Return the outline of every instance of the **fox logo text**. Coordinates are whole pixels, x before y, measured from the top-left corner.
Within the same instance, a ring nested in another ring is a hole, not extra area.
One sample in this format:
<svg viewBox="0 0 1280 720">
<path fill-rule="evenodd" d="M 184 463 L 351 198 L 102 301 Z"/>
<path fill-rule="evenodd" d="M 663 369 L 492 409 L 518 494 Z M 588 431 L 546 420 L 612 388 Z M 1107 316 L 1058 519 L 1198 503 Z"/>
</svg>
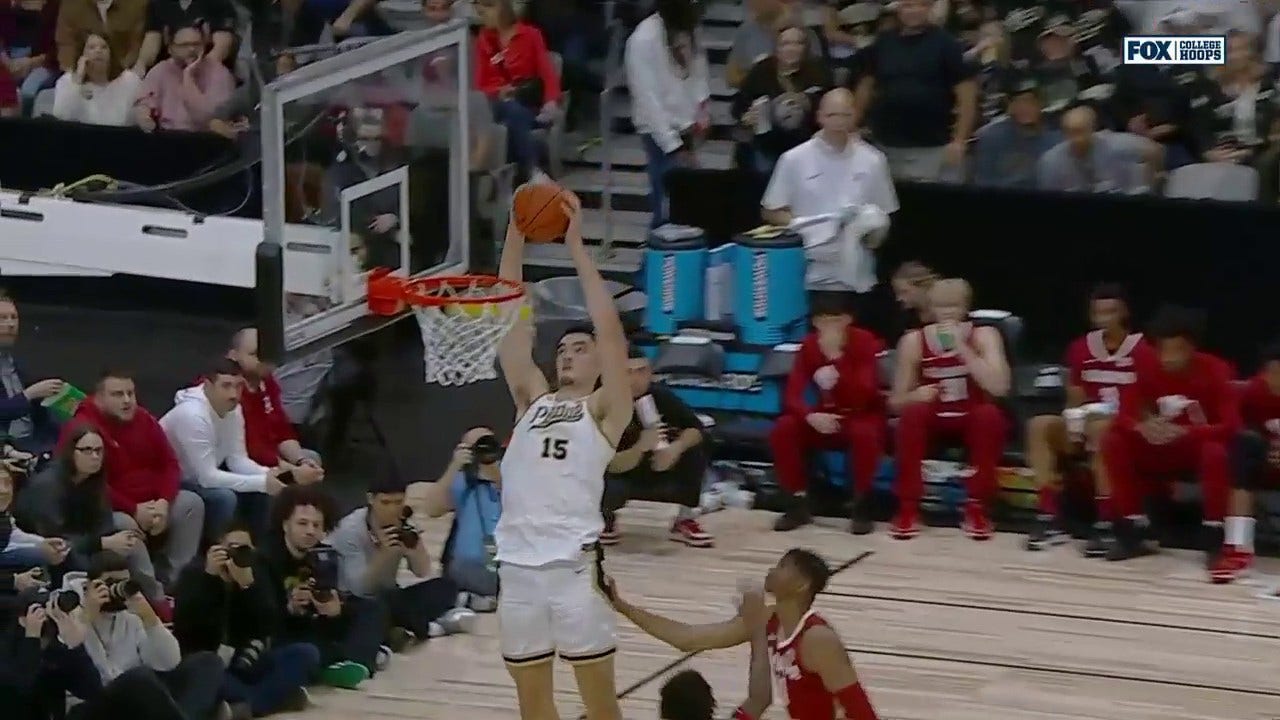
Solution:
<svg viewBox="0 0 1280 720">
<path fill-rule="evenodd" d="M 1225 64 L 1226 54 L 1226 36 L 1197 36 L 1126 36 L 1123 45 L 1123 62 L 1127 65 L 1189 65 L 1208 66 Z"/>
</svg>

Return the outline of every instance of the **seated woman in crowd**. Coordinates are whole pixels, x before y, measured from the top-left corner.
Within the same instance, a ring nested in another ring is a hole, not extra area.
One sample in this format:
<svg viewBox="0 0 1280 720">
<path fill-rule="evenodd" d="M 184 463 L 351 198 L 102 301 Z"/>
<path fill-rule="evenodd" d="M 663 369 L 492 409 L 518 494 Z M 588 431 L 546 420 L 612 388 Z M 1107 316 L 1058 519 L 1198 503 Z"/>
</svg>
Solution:
<svg viewBox="0 0 1280 720">
<path fill-rule="evenodd" d="M 561 95 L 560 79 L 540 30 L 519 20 L 510 0 L 477 0 L 476 9 L 484 26 L 476 41 L 477 80 L 479 89 L 485 93 L 493 105 L 495 119 L 508 128 L 508 157 L 518 165 L 522 180 L 538 163 L 541 149 L 537 146 L 533 131 L 541 125 L 549 124 L 557 111 Z"/>
<path fill-rule="evenodd" d="M 92 556 L 105 550 L 114 552 L 128 560 L 133 578 L 138 581 L 149 600 L 158 601 L 163 595 L 157 582 L 145 543 L 135 531 L 118 529 L 108 499 L 104 468 L 105 440 L 93 425 L 83 424 L 70 429 L 52 464 L 29 481 L 19 494 L 15 517 L 22 527 L 43 537 L 64 539 L 69 547 L 67 560 L 60 569 L 64 571 L 86 571 Z M 55 583 L 60 583 L 61 577 L 54 577 Z"/>
<path fill-rule="evenodd" d="M 1196 112 L 1195 122 L 1198 147 L 1205 162 L 1253 162 L 1264 150 L 1277 130 L 1278 115 L 1274 72 L 1259 58 L 1256 39 L 1248 34 L 1234 30 L 1228 36 L 1228 45 L 1225 64 L 1211 69 L 1199 77 L 1193 91 L 1192 105 Z"/>
<path fill-rule="evenodd" d="M 810 39 L 802 27 L 791 25 L 779 29 L 773 56 L 765 58 L 753 66 L 744 79 L 734 100 L 733 112 L 741 124 L 741 132 L 750 139 L 752 166 L 758 172 L 769 175 L 781 154 L 810 138 L 817 129 L 816 112 L 818 102 L 832 85 L 830 71 L 823 61 L 811 57 L 808 45 Z"/>
<path fill-rule="evenodd" d="M 141 79 L 130 70 L 122 68 L 119 60 L 112 55 L 108 43 L 101 35 L 90 33 L 83 40 L 75 71 L 61 75 L 56 84 L 53 114 L 57 119 L 100 125 L 122 126 L 129 123 L 132 109 L 142 83 Z"/>
</svg>

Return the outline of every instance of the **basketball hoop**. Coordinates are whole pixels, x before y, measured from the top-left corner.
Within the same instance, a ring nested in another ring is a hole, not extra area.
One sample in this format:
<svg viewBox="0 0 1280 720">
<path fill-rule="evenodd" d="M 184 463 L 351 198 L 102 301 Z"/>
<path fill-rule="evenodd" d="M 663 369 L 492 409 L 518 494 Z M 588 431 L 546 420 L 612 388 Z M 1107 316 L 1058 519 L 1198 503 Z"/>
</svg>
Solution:
<svg viewBox="0 0 1280 720">
<path fill-rule="evenodd" d="M 523 302 L 525 293 L 520 284 L 492 276 L 462 275 L 425 278 L 405 283 L 402 298 L 414 312 L 422 331 L 426 382 L 449 386 L 462 385 L 482 380 L 492 380 L 498 377 L 495 361 L 498 345 L 517 320 L 529 312 Z"/>
</svg>

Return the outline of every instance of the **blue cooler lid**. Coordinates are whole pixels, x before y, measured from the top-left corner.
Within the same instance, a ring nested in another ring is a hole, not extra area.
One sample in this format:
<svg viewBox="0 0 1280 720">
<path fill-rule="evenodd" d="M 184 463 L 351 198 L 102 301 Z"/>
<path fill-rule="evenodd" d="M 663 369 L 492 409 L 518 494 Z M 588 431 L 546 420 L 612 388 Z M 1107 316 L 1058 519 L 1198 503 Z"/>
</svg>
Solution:
<svg viewBox="0 0 1280 720">
<path fill-rule="evenodd" d="M 734 242 L 741 246 L 754 249 L 770 249 L 803 248 L 803 238 L 798 234 L 786 228 L 764 226 L 754 230 L 740 234 L 734 238 Z"/>
<path fill-rule="evenodd" d="M 701 228 L 672 224 L 665 224 L 651 231 L 648 240 L 648 248 L 657 251 L 673 251 L 696 250 L 705 248 L 705 233 Z"/>
</svg>

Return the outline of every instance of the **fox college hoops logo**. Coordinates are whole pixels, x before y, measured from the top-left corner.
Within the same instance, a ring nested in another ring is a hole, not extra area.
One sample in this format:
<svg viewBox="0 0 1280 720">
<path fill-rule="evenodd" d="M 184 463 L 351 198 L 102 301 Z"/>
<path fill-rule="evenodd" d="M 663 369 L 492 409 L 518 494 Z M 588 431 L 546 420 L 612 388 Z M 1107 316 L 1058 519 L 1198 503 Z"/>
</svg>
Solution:
<svg viewBox="0 0 1280 720">
<path fill-rule="evenodd" d="M 1123 64 L 1130 65 L 1204 66 L 1224 65 L 1226 57 L 1226 36 L 1156 36 L 1125 36 L 1123 44 Z"/>
</svg>

